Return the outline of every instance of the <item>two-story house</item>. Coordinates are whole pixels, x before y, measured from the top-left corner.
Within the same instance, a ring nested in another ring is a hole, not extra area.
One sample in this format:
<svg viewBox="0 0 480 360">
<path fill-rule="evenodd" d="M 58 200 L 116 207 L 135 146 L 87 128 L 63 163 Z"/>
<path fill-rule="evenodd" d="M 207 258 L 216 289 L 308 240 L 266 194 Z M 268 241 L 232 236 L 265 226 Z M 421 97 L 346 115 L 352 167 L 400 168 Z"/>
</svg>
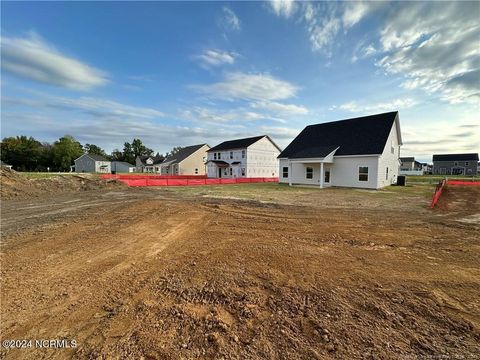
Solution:
<svg viewBox="0 0 480 360">
<path fill-rule="evenodd" d="M 438 175 L 477 175 L 477 165 L 479 158 L 478 153 L 467 153 L 465 154 L 437 154 L 433 155 L 433 174 Z"/>
<path fill-rule="evenodd" d="M 278 177 L 278 161 L 277 157 L 282 150 L 274 143 L 270 137 L 266 135 L 261 136 L 225 141 L 213 147 L 207 151 L 207 174 L 209 178 L 226 178 L 249 177 Z"/>
</svg>

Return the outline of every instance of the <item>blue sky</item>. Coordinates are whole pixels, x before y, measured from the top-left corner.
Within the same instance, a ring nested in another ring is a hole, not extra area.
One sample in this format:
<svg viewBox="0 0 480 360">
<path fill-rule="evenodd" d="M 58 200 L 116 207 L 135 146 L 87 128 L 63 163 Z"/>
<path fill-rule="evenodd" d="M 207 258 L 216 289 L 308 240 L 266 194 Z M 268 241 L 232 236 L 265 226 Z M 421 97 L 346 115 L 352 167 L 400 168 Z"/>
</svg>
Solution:
<svg viewBox="0 0 480 360">
<path fill-rule="evenodd" d="M 480 99 L 480 2 L 303 2 L 275 1 L 269 2 L 1 2 L 2 94 L 1 137 L 26 134 L 43 141 L 53 141 L 68 132 L 83 143 L 95 143 L 110 151 L 137 137 L 154 150 L 163 153 L 175 146 L 183 146 L 206 142 L 212 146 L 221 141 L 239 137 L 268 134 L 284 148 L 306 125 L 388 111 L 399 110 L 404 143 L 401 154 L 428 161 L 433 153 L 456 152 L 479 152 L 480 124 L 478 114 Z"/>
</svg>

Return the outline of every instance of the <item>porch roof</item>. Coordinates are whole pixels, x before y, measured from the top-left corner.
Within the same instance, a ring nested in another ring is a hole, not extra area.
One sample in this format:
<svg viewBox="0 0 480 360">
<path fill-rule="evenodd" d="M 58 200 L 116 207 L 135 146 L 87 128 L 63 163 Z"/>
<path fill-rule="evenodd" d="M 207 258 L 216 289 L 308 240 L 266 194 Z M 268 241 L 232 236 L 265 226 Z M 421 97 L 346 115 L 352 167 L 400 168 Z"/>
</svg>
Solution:
<svg viewBox="0 0 480 360">
<path fill-rule="evenodd" d="M 211 160 L 207 161 L 207 163 L 210 162 L 216 163 L 214 164 L 218 166 L 216 167 L 222 167 L 220 168 L 229 167 L 230 165 L 230 164 L 224 161 L 220 160 Z"/>
</svg>

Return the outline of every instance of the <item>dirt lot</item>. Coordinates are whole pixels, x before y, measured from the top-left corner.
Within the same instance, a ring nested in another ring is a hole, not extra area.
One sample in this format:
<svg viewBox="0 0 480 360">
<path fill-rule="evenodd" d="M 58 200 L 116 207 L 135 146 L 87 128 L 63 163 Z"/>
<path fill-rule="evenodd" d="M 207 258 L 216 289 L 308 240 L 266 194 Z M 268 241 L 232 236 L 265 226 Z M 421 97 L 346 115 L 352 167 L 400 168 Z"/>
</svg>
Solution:
<svg viewBox="0 0 480 360">
<path fill-rule="evenodd" d="M 187 188 L 134 188 L 104 189 L 2 201 L 1 304 L 1 339 L 75 339 L 78 345 L 75 349 L 1 349 L 0 357 L 35 359 L 49 358 L 212 359 L 477 359 L 480 353 L 480 188 L 448 188 L 435 211 L 427 208 L 432 186 L 393 187 L 380 191 L 292 188 L 271 183 Z"/>
</svg>

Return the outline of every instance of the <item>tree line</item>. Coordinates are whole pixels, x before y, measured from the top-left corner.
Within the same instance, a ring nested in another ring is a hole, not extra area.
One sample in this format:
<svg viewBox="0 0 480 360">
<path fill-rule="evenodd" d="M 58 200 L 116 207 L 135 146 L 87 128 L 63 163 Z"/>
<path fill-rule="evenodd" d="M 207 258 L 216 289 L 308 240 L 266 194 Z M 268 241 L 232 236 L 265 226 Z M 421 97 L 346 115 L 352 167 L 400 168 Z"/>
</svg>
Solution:
<svg viewBox="0 0 480 360">
<path fill-rule="evenodd" d="M 125 142 L 122 151 L 118 149 L 113 150 L 111 154 L 107 154 L 102 148 L 94 144 L 88 144 L 83 145 L 71 135 L 65 135 L 52 144 L 47 142 L 41 142 L 32 137 L 23 136 L 9 137 L 4 138 L 1 143 L 1 161 L 11 166 L 18 171 L 70 171 L 70 167 L 78 157 L 84 154 L 92 154 L 101 155 L 112 161 L 124 161 L 134 165 L 137 156 L 154 156 L 154 151 L 144 145 L 140 139 L 134 139 L 131 143 Z M 174 148 L 173 152 L 177 150 L 179 148 Z M 156 156 L 161 156 L 157 152 Z"/>
</svg>

